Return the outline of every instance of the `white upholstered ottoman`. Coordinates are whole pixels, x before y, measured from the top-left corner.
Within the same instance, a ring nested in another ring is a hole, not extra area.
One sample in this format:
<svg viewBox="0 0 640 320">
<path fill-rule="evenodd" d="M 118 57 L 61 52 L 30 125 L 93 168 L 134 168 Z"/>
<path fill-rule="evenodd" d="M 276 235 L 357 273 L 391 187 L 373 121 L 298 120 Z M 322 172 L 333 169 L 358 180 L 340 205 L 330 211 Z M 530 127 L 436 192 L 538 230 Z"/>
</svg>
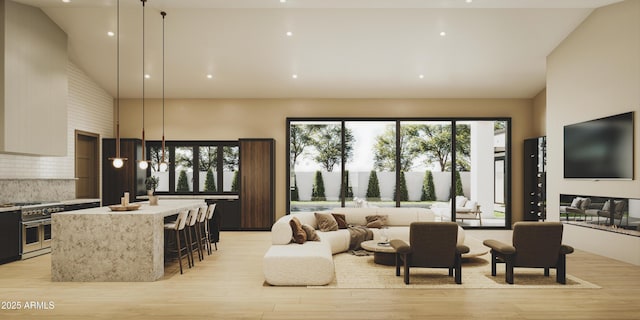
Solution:
<svg viewBox="0 0 640 320">
<path fill-rule="evenodd" d="M 325 285 L 331 282 L 334 277 L 334 264 L 331 249 L 327 242 L 308 241 L 303 244 L 272 245 L 265 255 L 263 261 L 263 270 L 266 282 L 272 285 Z"/>
</svg>

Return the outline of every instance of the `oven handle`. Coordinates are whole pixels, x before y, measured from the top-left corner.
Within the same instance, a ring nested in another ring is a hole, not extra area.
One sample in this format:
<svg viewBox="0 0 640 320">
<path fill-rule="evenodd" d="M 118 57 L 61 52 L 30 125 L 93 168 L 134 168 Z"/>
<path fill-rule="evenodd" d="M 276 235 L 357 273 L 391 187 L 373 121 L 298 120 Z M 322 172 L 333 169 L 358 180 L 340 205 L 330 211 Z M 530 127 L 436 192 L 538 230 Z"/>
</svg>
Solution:
<svg viewBox="0 0 640 320">
<path fill-rule="evenodd" d="M 50 222 L 51 219 L 41 219 L 39 220 L 23 222 L 21 223 L 26 227 L 30 227 L 37 226 Z"/>
</svg>

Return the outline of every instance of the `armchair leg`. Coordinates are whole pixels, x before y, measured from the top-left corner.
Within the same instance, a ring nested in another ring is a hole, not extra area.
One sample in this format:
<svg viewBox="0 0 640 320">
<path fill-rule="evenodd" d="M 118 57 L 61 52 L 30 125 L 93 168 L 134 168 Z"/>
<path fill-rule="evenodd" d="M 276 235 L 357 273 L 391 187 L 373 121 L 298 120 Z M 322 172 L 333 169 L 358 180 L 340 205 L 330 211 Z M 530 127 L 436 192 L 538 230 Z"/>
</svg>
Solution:
<svg viewBox="0 0 640 320">
<path fill-rule="evenodd" d="M 455 280 L 456 284 L 460 284 L 462 283 L 461 278 L 461 263 L 462 263 L 461 259 L 461 255 L 457 255 L 456 257 L 455 266 Z"/>
<path fill-rule="evenodd" d="M 454 276 L 454 269 L 455 268 L 452 267 L 448 268 L 449 272 L 448 276 L 449 275 L 450 276 Z"/>
<path fill-rule="evenodd" d="M 556 282 L 563 284 L 566 284 L 566 257 L 563 253 L 559 258 L 558 260 L 558 264 L 556 268 Z"/>
<path fill-rule="evenodd" d="M 400 276 L 400 259 L 401 261 L 400 254 L 398 253 L 396 253 L 395 257 L 396 275 L 396 276 Z"/>
<path fill-rule="evenodd" d="M 511 261 L 507 261 L 506 264 L 506 282 L 510 284 L 513 284 L 514 282 L 514 267 Z"/>
<path fill-rule="evenodd" d="M 549 269 L 550 269 L 549 267 L 545 267 L 544 270 L 544 276 L 548 277 L 550 274 Z"/>
<path fill-rule="evenodd" d="M 494 251 L 492 249 L 491 252 L 491 274 L 492 276 L 496 276 L 497 272 L 496 271 L 497 257 Z"/>
<path fill-rule="evenodd" d="M 404 260 L 404 280 L 405 284 L 409 284 L 410 282 L 409 278 L 410 272 L 410 257 L 409 255 L 405 255 Z"/>
</svg>

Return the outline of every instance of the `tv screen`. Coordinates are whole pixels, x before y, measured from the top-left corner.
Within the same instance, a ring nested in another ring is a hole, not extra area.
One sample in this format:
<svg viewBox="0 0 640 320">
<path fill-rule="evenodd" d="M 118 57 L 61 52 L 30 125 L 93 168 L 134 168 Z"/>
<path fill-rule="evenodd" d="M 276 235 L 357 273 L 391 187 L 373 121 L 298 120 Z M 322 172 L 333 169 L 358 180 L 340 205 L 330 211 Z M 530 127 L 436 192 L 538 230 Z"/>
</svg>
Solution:
<svg viewBox="0 0 640 320">
<path fill-rule="evenodd" d="M 595 179 L 633 179 L 634 149 L 634 127 L 633 112 L 621 114 L 570 125 L 564 126 L 564 178 Z"/>
</svg>

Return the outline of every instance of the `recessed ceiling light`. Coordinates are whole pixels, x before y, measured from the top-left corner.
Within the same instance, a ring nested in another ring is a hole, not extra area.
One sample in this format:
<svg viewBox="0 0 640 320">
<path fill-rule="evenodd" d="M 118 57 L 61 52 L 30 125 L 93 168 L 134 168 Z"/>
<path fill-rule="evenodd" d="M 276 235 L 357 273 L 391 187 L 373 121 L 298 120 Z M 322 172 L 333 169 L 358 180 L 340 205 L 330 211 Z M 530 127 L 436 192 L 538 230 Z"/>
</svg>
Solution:
<svg viewBox="0 0 640 320">
<path fill-rule="evenodd" d="M 145 79 L 149 79 L 150 77 L 150 75 L 149 74 L 145 74 L 144 77 Z"/>
<path fill-rule="evenodd" d="M 209 79 L 212 79 L 213 77 L 213 75 L 212 74 L 208 74 L 205 76 Z"/>
<path fill-rule="evenodd" d="M 63 3 L 69 3 L 72 1 L 70 0 L 62 0 Z"/>
<path fill-rule="evenodd" d="M 107 34 L 109 37 L 112 37 L 116 34 L 114 32 L 110 31 L 108 31 Z"/>
<path fill-rule="evenodd" d="M 297 79 L 298 77 L 298 75 L 297 74 L 293 74 L 292 77 L 293 79 Z"/>
<path fill-rule="evenodd" d="M 422 75 L 421 73 L 418 77 L 420 78 L 418 79 L 423 79 L 424 77 L 423 73 Z"/>
<path fill-rule="evenodd" d="M 472 0 L 465 0 L 466 3 L 471 3 L 474 1 Z"/>
<path fill-rule="evenodd" d="M 441 33 L 440 31 L 440 36 L 444 36 L 442 37 L 446 36 L 446 32 L 442 31 Z"/>
<path fill-rule="evenodd" d="M 280 0 L 280 3 L 284 3 L 287 1 L 285 0 Z"/>
<path fill-rule="evenodd" d="M 290 31 L 287 31 L 286 34 L 286 35 L 290 37 L 294 34 Z"/>
</svg>

